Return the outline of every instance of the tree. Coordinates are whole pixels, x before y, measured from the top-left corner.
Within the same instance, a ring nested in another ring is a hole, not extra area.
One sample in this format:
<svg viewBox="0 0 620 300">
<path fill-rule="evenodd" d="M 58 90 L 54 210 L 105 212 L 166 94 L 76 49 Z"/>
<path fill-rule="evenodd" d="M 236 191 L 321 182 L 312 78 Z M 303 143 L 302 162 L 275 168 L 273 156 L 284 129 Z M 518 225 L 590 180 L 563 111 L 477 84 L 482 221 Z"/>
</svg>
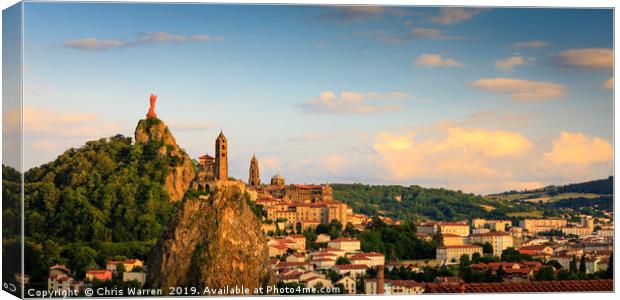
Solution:
<svg viewBox="0 0 620 300">
<path fill-rule="evenodd" d="M 613 271 L 613 253 L 609 258 L 608 267 L 606 271 L 605 272 L 605 278 L 612 279 L 614 274 Z"/>
<path fill-rule="evenodd" d="M 476 252 L 474 254 L 473 252 L 471 259 L 472 263 L 479 263 L 481 258 L 482 257 L 480 253 Z"/>
<path fill-rule="evenodd" d="M 553 267 L 554 268 L 558 270 L 562 269 L 562 265 L 556 260 L 549 260 L 546 264 Z"/>
<path fill-rule="evenodd" d="M 503 279 L 506 275 L 506 273 L 503 267 L 501 266 L 497 269 L 496 273 L 496 277 L 498 282 L 504 281 L 503 280 Z"/>
<path fill-rule="evenodd" d="M 542 266 L 539 271 L 539 272 L 535 274 L 535 280 L 540 281 L 545 281 L 554 280 L 555 278 L 555 273 L 553 267 L 549 266 Z"/>
<path fill-rule="evenodd" d="M 575 256 L 573 256 L 569 266 L 569 270 L 571 274 L 577 273 L 578 269 L 577 268 L 577 261 Z"/>
<path fill-rule="evenodd" d="M 351 222 L 348 222 L 345 227 L 344 232 L 345 235 L 349 237 L 358 237 L 356 236 L 360 233 L 359 232 Z"/>
<path fill-rule="evenodd" d="M 492 254 L 493 252 L 493 246 L 488 242 L 487 242 L 482 245 L 484 255 L 485 254 Z"/>
<path fill-rule="evenodd" d="M 585 274 L 587 270 L 586 265 L 586 260 L 585 255 L 582 255 L 580 260 L 579 267 L 579 273 Z"/>
<path fill-rule="evenodd" d="M 511 262 L 519 262 L 523 259 L 520 253 L 512 247 L 509 247 L 503 251 L 501 255 L 501 259 L 502 261 Z"/>
<path fill-rule="evenodd" d="M 471 265 L 471 261 L 469 256 L 468 254 L 464 254 L 460 257 L 459 261 L 460 267 L 465 267 Z"/>
<path fill-rule="evenodd" d="M 337 261 L 336 259 L 336 264 L 338 265 L 351 264 L 351 261 L 345 257 L 338 257 Z"/>
</svg>

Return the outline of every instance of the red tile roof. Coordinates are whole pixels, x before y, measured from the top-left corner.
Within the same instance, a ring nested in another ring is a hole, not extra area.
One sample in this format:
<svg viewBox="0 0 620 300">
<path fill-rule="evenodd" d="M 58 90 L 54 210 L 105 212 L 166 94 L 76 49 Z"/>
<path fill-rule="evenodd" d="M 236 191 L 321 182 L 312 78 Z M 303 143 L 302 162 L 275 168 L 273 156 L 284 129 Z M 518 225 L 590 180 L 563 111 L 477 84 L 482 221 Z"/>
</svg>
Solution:
<svg viewBox="0 0 620 300">
<path fill-rule="evenodd" d="M 525 282 L 503 283 L 482 283 L 460 284 L 442 284 L 432 283 L 426 284 L 424 293 L 525 293 L 573 292 L 600 292 L 607 291 L 612 292 L 614 287 L 612 279 L 606 279 L 602 280 L 598 279 L 596 280 L 577 280 L 555 281 L 537 281 Z"/>
<path fill-rule="evenodd" d="M 335 239 L 328 242 L 359 242 L 359 240 L 354 238 L 339 238 Z"/>
<path fill-rule="evenodd" d="M 363 270 L 368 269 L 368 267 L 367 265 L 359 264 L 344 264 L 340 265 L 333 266 L 341 270 L 349 270 L 358 269 L 356 270 L 365 269 Z"/>
<path fill-rule="evenodd" d="M 307 185 L 297 184 L 293 184 L 291 185 L 297 188 L 304 189 L 321 189 L 322 187 L 322 185 Z"/>
<path fill-rule="evenodd" d="M 506 232 L 496 231 L 489 231 L 491 232 L 481 233 L 472 234 L 469 236 L 476 237 L 485 237 L 502 236 L 510 236 L 512 235 Z"/>
<path fill-rule="evenodd" d="M 452 245 L 448 246 L 441 246 L 436 248 L 438 249 L 442 249 L 459 248 L 478 248 L 482 249 L 482 247 L 477 245 Z"/>
</svg>

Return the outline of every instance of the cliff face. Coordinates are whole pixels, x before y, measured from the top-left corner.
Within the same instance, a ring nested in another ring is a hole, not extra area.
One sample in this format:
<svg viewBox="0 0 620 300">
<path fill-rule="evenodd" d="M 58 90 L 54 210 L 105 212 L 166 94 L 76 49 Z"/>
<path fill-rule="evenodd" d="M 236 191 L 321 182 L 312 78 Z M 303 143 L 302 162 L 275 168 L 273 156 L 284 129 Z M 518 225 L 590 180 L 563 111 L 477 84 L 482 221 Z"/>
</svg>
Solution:
<svg viewBox="0 0 620 300">
<path fill-rule="evenodd" d="M 163 121 L 155 118 L 145 119 L 139 121 L 134 134 L 136 143 L 144 145 L 150 145 L 157 148 L 157 154 L 172 162 L 168 167 L 164 181 L 164 186 L 170 197 L 170 200 L 174 202 L 181 200 L 186 192 L 195 176 L 195 172 L 190 157 L 183 151 L 178 146 L 175 139 Z"/>
<path fill-rule="evenodd" d="M 198 199 L 186 199 L 163 235 L 152 249 L 148 259 L 147 287 L 166 289 L 170 287 L 222 288 L 240 286 L 248 287 L 252 293 L 254 288 L 267 286 L 274 283 L 268 255 L 266 239 L 261 231 L 259 221 L 245 202 L 245 197 L 241 189 L 235 185 L 220 185 L 208 196 L 202 196 Z"/>
</svg>

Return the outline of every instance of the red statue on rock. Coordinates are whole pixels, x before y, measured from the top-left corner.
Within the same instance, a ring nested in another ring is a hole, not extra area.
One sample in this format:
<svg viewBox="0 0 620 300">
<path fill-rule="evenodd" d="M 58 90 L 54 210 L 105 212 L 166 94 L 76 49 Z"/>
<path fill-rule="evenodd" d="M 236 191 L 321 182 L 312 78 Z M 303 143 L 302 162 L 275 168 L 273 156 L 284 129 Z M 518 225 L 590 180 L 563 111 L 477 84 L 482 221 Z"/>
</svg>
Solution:
<svg viewBox="0 0 620 300">
<path fill-rule="evenodd" d="M 156 118 L 157 116 L 155 112 L 155 105 L 157 100 L 157 96 L 153 94 L 151 94 L 150 97 L 150 107 L 147 115 L 147 118 L 152 118 L 150 117 Z"/>
</svg>

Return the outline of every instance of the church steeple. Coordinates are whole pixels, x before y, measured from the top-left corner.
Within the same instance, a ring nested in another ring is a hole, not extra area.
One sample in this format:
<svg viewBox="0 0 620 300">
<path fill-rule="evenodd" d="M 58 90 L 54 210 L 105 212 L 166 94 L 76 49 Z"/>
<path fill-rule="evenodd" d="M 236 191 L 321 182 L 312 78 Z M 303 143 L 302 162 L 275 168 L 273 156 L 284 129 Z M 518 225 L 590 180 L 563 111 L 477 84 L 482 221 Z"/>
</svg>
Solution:
<svg viewBox="0 0 620 300">
<path fill-rule="evenodd" d="M 216 140 L 215 147 L 215 179 L 220 181 L 224 181 L 228 180 L 228 154 L 227 156 L 228 149 L 227 144 L 227 140 L 222 131 L 221 131 Z"/>
<path fill-rule="evenodd" d="M 248 186 L 256 188 L 261 185 L 260 184 L 260 179 L 258 161 L 255 155 L 256 154 L 254 154 L 250 162 L 249 175 Z"/>
</svg>

